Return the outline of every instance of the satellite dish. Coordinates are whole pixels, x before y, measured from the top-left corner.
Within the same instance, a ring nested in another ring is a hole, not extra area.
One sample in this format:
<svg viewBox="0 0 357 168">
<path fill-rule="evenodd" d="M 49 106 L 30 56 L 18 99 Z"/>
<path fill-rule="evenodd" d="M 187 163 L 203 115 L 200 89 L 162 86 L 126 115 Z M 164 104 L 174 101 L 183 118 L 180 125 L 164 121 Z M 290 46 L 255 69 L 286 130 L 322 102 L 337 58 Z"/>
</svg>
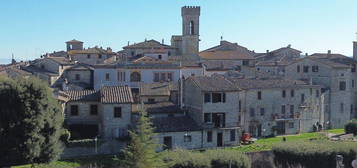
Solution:
<svg viewBox="0 0 357 168">
<path fill-rule="evenodd" d="M 355 160 L 353 160 L 351 165 L 352 165 L 353 168 L 357 168 L 357 159 Z"/>
</svg>

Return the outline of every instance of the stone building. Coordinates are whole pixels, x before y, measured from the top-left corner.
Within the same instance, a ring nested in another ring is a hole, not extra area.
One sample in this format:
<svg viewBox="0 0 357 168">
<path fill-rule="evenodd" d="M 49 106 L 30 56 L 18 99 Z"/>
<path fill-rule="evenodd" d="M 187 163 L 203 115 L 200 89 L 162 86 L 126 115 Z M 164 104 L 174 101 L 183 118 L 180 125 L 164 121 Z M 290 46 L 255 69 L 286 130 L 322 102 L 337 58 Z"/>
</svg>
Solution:
<svg viewBox="0 0 357 168">
<path fill-rule="evenodd" d="M 69 100 L 65 104 L 65 121 L 74 137 L 83 138 L 93 138 L 97 136 L 107 139 L 126 137 L 128 134 L 127 130 L 128 130 L 131 124 L 131 111 L 133 100 L 130 88 L 126 86 L 106 86 L 98 90 L 71 90 L 65 92 Z"/>
<path fill-rule="evenodd" d="M 71 67 L 66 69 L 61 77 L 65 79 L 64 80 L 62 87 L 62 90 L 84 90 L 93 89 L 93 85 L 94 81 L 93 82 L 94 69 L 92 66 L 85 64 L 77 63 Z"/>
<path fill-rule="evenodd" d="M 356 67 L 357 61 L 349 57 L 344 56 L 340 54 L 333 54 L 329 51 L 328 53 L 315 54 L 296 61 L 290 64 L 286 67 L 286 72 L 285 77 L 308 81 L 310 81 L 314 84 L 323 85 L 321 92 L 326 94 L 327 103 L 325 105 L 325 123 L 329 123 L 332 128 L 343 128 L 344 124 L 350 120 L 356 112 L 356 74 Z"/>
<path fill-rule="evenodd" d="M 320 93 L 321 86 L 316 85 L 312 85 L 302 81 L 283 79 L 249 79 L 227 78 L 227 79 L 240 89 L 238 103 L 238 111 L 240 115 L 241 125 L 244 131 L 251 133 L 252 136 L 258 137 L 276 135 L 294 134 L 313 131 L 313 125 L 323 123 L 324 119 L 324 95 Z"/>
<path fill-rule="evenodd" d="M 181 56 L 180 60 L 185 61 L 197 61 L 200 59 L 198 55 L 199 51 L 199 25 L 200 7 L 192 6 L 185 6 L 181 8 L 182 24 L 182 35 L 173 35 L 171 39 L 171 46 L 177 48 L 177 55 Z"/>
<path fill-rule="evenodd" d="M 185 110 L 187 110 L 187 115 L 191 117 L 202 129 L 202 134 L 203 148 L 236 145 L 240 143 L 240 139 L 239 138 L 240 134 L 238 104 L 238 93 L 239 89 L 235 87 L 232 83 L 224 79 L 211 77 L 196 76 L 194 77 L 190 77 L 184 81 L 183 88 L 183 105 Z"/>
<path fill-rule="evenodd" d="M 169 57 L 174 56 L 176 55 L 177 49 L 176 47 L 170 46 L 160 42 L 153 40 L 146 40 L 143 42 L 137 43 L 123 47 L 123 54 L 127 56 L 127 60 L 124 61 L 130 61 L 144 56 L 148 56 L 157 59 L 161 60 L 168 61 Z"/>
</svg>

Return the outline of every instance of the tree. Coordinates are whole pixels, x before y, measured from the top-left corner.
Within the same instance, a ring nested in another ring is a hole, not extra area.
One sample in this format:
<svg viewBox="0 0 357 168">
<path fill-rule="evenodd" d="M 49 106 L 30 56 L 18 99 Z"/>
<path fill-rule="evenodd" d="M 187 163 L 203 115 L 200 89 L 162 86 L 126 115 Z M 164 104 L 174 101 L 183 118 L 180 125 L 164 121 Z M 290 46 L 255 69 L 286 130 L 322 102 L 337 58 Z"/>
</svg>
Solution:
<svg viewBox="0 0 357 168">
<path fill-rule="evenodd" d="M 0 167 L 3 166 L 15 165 L 29 163 L 45 163 L 57 159 L 62 151 L 62 144 L 59 139 L 63 132 L 63 122 L 64 120 L 60 104 L 52 97 L 52 93 L 48 86 L 43 82 L 36 78 L 25 79 L 25 78 L 12 79 L 0 77 L 0 142 Z"/>
<path fill-rule="evenodd" d="M 130 134 L 130 141 L 128 145 L 124 151 L 123 150 L 124 156 L 124 160 L 123 162 L 125 167 L 134 168 L 158 168 L 163 166 L 162 159 L 156 151 L 157 147 L 159 147 L 154 137 L 155 135 L 153 132 L 154 128 L 153 128 L 149 118 L 148 118 L 147 114 L 144 110 L 140 110 L 139 114 L 139 118 L 137 122 L 134 130 L 129 132 Z"/>
</svg>

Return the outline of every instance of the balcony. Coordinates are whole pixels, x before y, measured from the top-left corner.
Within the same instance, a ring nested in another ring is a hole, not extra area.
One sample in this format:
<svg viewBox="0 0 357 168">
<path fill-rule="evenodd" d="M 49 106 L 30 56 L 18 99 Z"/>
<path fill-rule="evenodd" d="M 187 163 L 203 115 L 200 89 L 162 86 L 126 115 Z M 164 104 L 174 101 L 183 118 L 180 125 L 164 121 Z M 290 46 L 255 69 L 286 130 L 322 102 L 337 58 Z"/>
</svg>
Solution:
<svg viewBox="0 0 357 168">
<path fill-rule="evenodd" d="M 301 114 L 298 112 L 297 112 L 293 114 L 278 114 L 276 113 L 271 115 L 272 120 L 292 120 L 299 119 Z"/>
</svg>

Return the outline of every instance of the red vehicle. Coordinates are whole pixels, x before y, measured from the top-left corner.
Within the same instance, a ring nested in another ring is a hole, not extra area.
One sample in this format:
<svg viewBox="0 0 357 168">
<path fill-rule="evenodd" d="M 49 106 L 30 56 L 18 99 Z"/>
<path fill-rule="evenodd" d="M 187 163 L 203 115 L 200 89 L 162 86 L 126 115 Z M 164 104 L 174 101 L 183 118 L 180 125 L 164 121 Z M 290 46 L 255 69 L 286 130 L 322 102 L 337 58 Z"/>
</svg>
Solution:
<svg viewBox="0 0 357 168">
<path fill-rule="evenodd" d="M 242 144 L 250 144 L 255 142 L 256 140 L 254 137 L 253 139 L 249 133 L 243 133 L 242 138 L 241 136 L 241 140 Z"/>
</svg>

